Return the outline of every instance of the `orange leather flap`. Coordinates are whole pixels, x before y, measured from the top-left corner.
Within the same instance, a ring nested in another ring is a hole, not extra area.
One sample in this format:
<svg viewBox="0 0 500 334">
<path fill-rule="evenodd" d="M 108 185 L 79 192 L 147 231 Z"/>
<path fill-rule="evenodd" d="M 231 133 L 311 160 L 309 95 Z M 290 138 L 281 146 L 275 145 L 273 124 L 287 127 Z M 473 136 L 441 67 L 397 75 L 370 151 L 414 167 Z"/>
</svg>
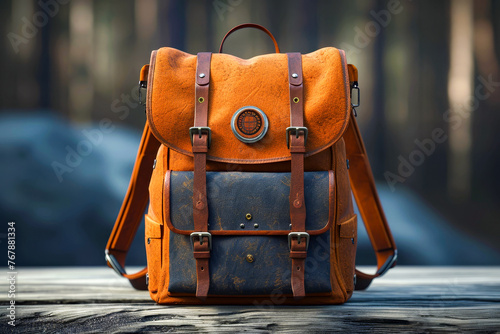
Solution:
<svg viewBox="0 0 500 334">
<path fill-rule="evenodd" d="M 145 217 L 145 236 L 154 239 L 161 238 L 162 236 L 162 225 L 153 220 L 150 216 L 146 214 Z"/>
<path fill-rule="evenodd" d="M 356 235 L 357 221 L 357 215 L 354 215 L 348 220 L 340 224 L 340 237 L 343 238 L 348 238 L 350 239 L 355 237 Z"/>
<path fill-rule="evenodd" d="M 250 59 L 241 59 L 232 55 L 216 53 L 212 55 L 208 104 L 208 125 L 212 131 L 212 145 L 208 153 L 207 159 L 220 162 L 250 164 L 283 161 L 291 159 L 286 143 L 286 128 L 290 126 L 290 104 L 287 55 L 283 53 L 261 55 Z M 150 127 L 157 139 L 170 148 L 186 155 L 192 155 L 192 150 L 189 129 L 194 123 L 195 88 L 197 57 L 172 48 L 162 48 L 152 53 L 148 82 L 147 116 Z M 343 134 L 348 124 L 350 101 L 348 71 L 344 51 L 329 47 L 302 56 L 304 95 L 304 121 L 308 131 L 308 139 L 306 149 L 306 157 L 315 154 L 333 145 Z M 236 111 L 245 106 L 257 107 L 265 113 L 269 121 L 268 133 L 259 141 L 251 144 L 242 143 L 231 131 L 231 120 Z"/>
</svg>

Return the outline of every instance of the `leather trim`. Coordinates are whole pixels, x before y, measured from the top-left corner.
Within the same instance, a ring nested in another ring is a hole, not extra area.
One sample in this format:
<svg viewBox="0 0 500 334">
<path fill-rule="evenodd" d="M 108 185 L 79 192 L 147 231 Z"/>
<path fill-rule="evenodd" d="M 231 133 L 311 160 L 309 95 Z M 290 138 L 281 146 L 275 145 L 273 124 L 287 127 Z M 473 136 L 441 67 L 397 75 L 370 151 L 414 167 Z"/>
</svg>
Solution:
<svg viewBox="0 0 500 334">
<path fill-rule="evenodd" d="M 164 210 L 164 223 L 168 228 L 168 229 L 174 233 L 185 235 L 189 235 L 195 231 L 193 230 L 182 230 L 175 227 L 171 222 L 170 199 L 171 188 L 170 190 L 171 171 L 169 170 L 165 173 L 164 186 L 163 202 Z M 331 228 L 335 221 L 335 178 L 334 171 L 329 171 L 329 219 L 325 226 L 320 229 L 314 230 L 307 230 L 305 231 L 311 235 L 318 235 L 326 232 Z M 209 229 L 209 232 L 213 235 L 235 235 L 233 236 L 242 235 L 246 236 L 253 235 L 288 235 L 291 230 L 215 230 Z"/>
<path fill-rule="evenodd" d="M 335 196 L 335 177 L 334 172 L 333 170 L 329 170 L 329 204 L 330 202 L 329 211 L 329 224 L 335 221 L 335 209 L 336 205 Z"/>
<path fill-rule="evenodd" d="M 168 140 L 164 135 L 166 130 L 160 131 L 160 129 L 165 129 L 165 126 L 157 124 L 160 117 L 166 117 L 166 112 L 164 109 L 160 114 L 157 109 L 154 113 L 152 97 L 156 80 L 154 74 L 158 60 L 157 53 L 162 51 L 164 63 L 166 56 L 165 54 L 179 53 L 186 58 L 192 55 L 170 48 L 163 48 L 153 52 L 150 68 L 150 79 L 148 82 L 148 101 L 147 116 L 152 132 L 160 142 L 171 149 L 188 156 L 194 156 L 190 150 L 179 147 L 178 143 L 184 143 L 189 140 L 189 135 L 182 139 Z M 311 156 L 320 152 L 330 147 L 341 138 L 348 126 L 349 121 L 350 103 L 350 93 L 347 63 L 345 59 L 345 51 L 336 49 L 339 53 L 341 60 L 342 75 L 344 79 L 343 91 L 344 99 L 343 112 L 339 110 L 331 110 L 332 113 L 339 114 L 343 121 L 341 126 L 338 131 L 334 131 L 334 134 L 327 138 L 331 140 L 326 141 L 318 146 L 311 148 L 311 139 L 306 147 L 305 157 Z M 229 152 L 224 152 L 224 156 L 213 154 L 213 149 L 207 153 L 207 160 L 227 163 L 250 164 L 256 164 L 271 163 L 291 160 L 291 156 L 285 145 L 285 150 L 279 155 L 268 158 L 256 159 L 232 158 L 228 156 L 240 150 L 232 150 Z M 258 57 L 247 60 L 243 60 L 236 57 L 224 54 L 214 54 L 212 58 L 225 57 L 231 57 L 236 59 L 240 62 L 250 62 Z M 331 108 L 335 109 L 338 107 L 333 105 L 328 108 L 328 102 L 325 102 L 325 108 L 329 109 Z M 306 105 L 306 111 L 305 118 L 307 127 L 308 114 Z M 217 134 L 214 130 L 214 145 L 217 145 L 215 141 Z M 325 52 L 326 48 L 316 52 Z M 313 54 L 308 54 L 301 57 L 307 57 Z M 266 57 L 271 55 L 258 56 L 261 57 Z M 285 140 L 284 134 L 281 138 Z M 214 71 L 214 67 L 212 67 L 212 72 Z M 310 128 L 310 132 L 314 129 Z M 209 95 L 212 96 L 212 91 Z"/>
<path fill-rule="evenodd" d="M 153 50 L 151 54 L 148 76 L 148 86 L 146 100 L 146 108 L 147 122 L 149 125 L 150 130 L 158 140 L 158 132 L 155 127 L 153 122 L 148 120 L 152 119 L 152 98 L 154 87 L 155 67 L 157 54 L 157 50 Z M 163 142 L 163 139 L 158 141 Z"/>
<path fill-rule="evenodd" d="M 150 65 L 148 63 L 141 68 L 140 75 L 140 81 L 147 81 L 147 77 L 148 79 Z"/>
<path fill-rule="evenodd" d="M 348 65 L 347 62 L 345 52 L 344 50 L 339 50 L 340 56 L 343 64 L 342 69 L 344 77 L 344 87 L 346 94 L 346 105 L 345 105 L 347 112 L 346 116 L 347 118 L 345 125 L 343 129 L 342 134 L 343 135 L 347 128 L 349 124 L 350 119 L 351 103 L 350 84 L 349 77 Z"/>
</svg>

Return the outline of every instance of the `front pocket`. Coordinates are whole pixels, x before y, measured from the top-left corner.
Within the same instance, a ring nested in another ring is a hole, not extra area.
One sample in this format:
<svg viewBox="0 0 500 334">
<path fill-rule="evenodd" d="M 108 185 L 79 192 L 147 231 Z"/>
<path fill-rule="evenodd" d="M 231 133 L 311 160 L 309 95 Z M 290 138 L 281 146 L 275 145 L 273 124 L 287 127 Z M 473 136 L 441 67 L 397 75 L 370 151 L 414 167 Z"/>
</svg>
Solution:
<svg viewBox="0 0 500 334">
<path fill-rule="evenodd" d="M 287 238 L 290 231 L 290 208 L 288 199 L 290 188 L 290 173 L 265 173 L 207 172 L 207 192 L 209 211 L 209 231 L 212 235 L 212 247 L 209 264 L 210 282 L 209 295 L 229 296 L 248 295 L 291 295 L 291 261 Z M 166 181 L 166 192 L 170 197 L 165 203 L 165 227 L 169 227 L 169 277 L 168 290 L 170 294 L 179 296 L 194 294 L 196 290 L 196 261 L 193 256 L 190 234 L 193 230 L 192 201 L 193 172 L 171 172 Z M 305 293 L 332 293 L 330 258 L 331 243 L 329 230 L 333 224 L 334 195 L 333 172 L 305 172 L 306 231 L 311 235 L 305 266 Z"/>
<path fill-rule="evenodd" d="M 162 231 L 162 225 L 156 222 L 149 217 L 149 215 L 145 215 L 145 242 L 146 246 L 147 262 L 149 281 L 148 288 L 151 293 L 154 293 L 158 291 L 158 282 L 162 267 L 162 249 L 161 245 Z"/>
<path fill-rule="evenodd" d="M 287 295 L 292 294 L 291 285 L 291 262 L 286 236 L 214 236 L 210 260 L 210 295 Z M 196 265 L 191 249 L 189 237 L 181 234 L 170 233 L 170 273 L 169 292 L 173 294 L 194 294 L 196 290 Z M 331 291 L 330 272 L 330 235 L 328 232 L 311 237 L 305 267 L 305 288 L 307 293 L 325 293 Z"/>
</svg>

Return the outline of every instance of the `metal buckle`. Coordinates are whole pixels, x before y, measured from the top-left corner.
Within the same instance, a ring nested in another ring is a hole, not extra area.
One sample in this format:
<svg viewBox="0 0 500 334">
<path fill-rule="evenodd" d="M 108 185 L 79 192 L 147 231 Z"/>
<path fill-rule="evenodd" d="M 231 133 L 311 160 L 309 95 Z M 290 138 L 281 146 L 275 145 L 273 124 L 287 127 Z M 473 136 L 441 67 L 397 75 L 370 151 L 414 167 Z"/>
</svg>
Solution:
<svg viewBox="0 0 500 334">
<path fill-rule="evenodd" d="M 351 100 L 352 107 L 359 107 L 360 105 L 360 90 L 358 84 L 358 82 L 354 82 L 351 91 L 354 90 L 358 91 L 357 92 L 357 103 L 353 104 Z M 352 96 L 352 93 L 351 94 Z"/>
<path fill-rule="evenodd" d="M 395 250 L 393 255 L 389 258 L 387 260 L 382 266 L 376 273 L 375 275 L 381 277 L 379 276 L 383 276 L 392 266 L 396 261 L 398 256 L 398 254 L 397 250 Z"/>
<path fill-rule="evenodd" d="M 297 237 L 299 245 L 301 243 L 301 239 L 304 238 L 306 238 L 306 252 L 309 246 L 310 235 L 306 232 L 290 232 L 288 235 L 288 244 L 290 251 L 291 249 L 291 241 L 293 237 Z"/>
<path fill-rule="evenodd" d="M 199 137 L 201 138 L 201 137 L 204 132 L 208 134 L 208 146 L 206 147 L 210 148 L 211 144 L 211 131 L 210 127 L 191 127 L 189 130 L 192 145 L 194 145 L 194 141 L 193 138 L 194 134 L 198 133 Z"/>
<path fill-rule="evenodd" d="M 289 127 L 287 128 L 286 129 L 286 137 L 287 147 L 290 148 L 290 140 L 289 138 L 291 133 L 296 135 L 296 138 L 299 138 L 300 133 L 304 133 L 304 146 L 307 144 L 308 130 L 306 127 Z"/>
<path fill-rule="evenodd" d="M 126 274 L 126 272 L 125 270 L 116 259 L 114 256 L 115 255 L 109 254 L 109 250 L 105 250 L 105 258 L 106 262 L 110 264 L 112 268 L 118 275 L 122 276 Z"/>
<path fill-rule="evenodd" d="M 208 232 L 194 232 L 190 234 L 190 239 L 192 248 L 194 251 L 194 244 L 195 240 L 193 240 L 197 237 L 199 239 L 200 245 L 203 245 L 203 237 L 208 237 L 208 239 L 209 249 L 212 250 L 212 235 Z"/>
<path fill-rule="evenodd" d="M 351 89 L 351 98 L 352 96 L 352 90 L 356 90 L 357 92 L 357 103 L 352 103 L 352 98 L 351 101 L 351 105 L 353 109 L 354 115 L 356 118 L 357 116 L 357 112 L 355 108 L 360 106 L 360 91 L 357 80 L 354 83 L 353 81 L 353 85 Z"/>
<path fill-rule="evenodd" d="M 142 89 L 147 89 L 147 81 L 139 81 L 139 85 L 138 83 L 139 89 L 139 103 L 140 105 L 147 104 L 144 102 L 143 104 L 142 99 Z"/>
</svg>

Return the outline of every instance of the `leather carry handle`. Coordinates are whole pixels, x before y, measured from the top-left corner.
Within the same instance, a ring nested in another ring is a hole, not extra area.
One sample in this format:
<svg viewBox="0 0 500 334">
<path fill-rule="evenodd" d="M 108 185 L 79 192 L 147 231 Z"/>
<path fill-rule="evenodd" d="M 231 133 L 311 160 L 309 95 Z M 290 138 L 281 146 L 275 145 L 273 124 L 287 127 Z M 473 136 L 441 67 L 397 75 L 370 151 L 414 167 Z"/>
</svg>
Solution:
<svg viewBox="0 0 500 334">
<path fill-rule="evenodd" d="M 266 33 L 272 40 L 274 44 L 276 53 L 280 53 L 279 47 L 277 42 L 276 40 L 270 31 L 264 27 L 260 25 L 252 23 L 244 23 L 246 24 L 241 24 L 233 28 L 224 36 L 220 45 L 219 52 L 220 53 L 222 53 L 224 43 L 227 37 L 234 32 L 241 29 L 246 28 L 253 28 L 258 29 Z"/>
</svg>

